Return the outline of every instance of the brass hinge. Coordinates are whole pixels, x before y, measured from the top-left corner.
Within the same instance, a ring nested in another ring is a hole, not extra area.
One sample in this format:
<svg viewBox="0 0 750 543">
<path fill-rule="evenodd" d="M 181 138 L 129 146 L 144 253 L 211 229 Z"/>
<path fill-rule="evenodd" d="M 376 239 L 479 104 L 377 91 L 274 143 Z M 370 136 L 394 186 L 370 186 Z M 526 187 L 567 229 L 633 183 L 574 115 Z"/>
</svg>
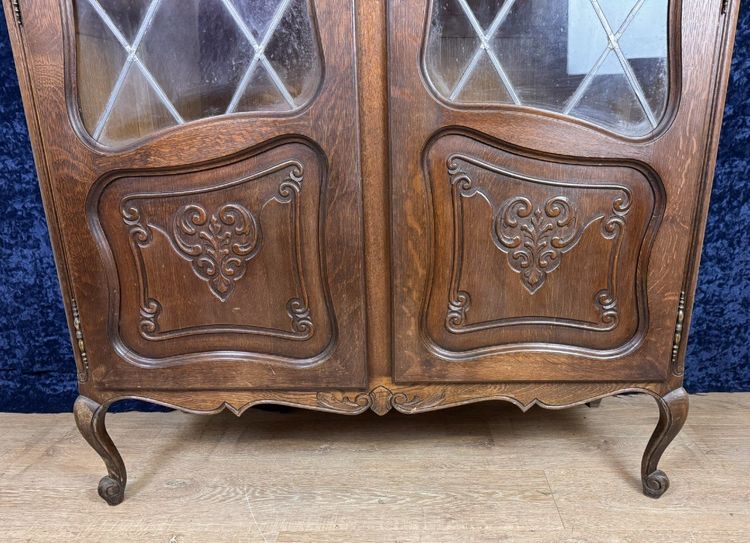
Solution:
<svg viewBox="0 0 750 543">
<path fill-rule="evenodd" d="M 686 293 L 683 289 L 680 294 L 677 316 L 673 340 L 671 360 L 671 366 L 673 374 L 681 376 L 682 372 L 677 368 L 677 364 L 681 345 L 684 323 L 686 300 Z"/>
<path fill-rule="evenodd" d="M 85 345 L 81 322 L 77 301 L 72 298 L 71 303 L 76 346 L 79 352 L 82 364 L 82 368 L 78 373 L 78 381 L 82 383 L 87 382 L 89 375 L 89 363 Z"/>
<path fill-rule="evenodd" d="M 20 4 L 20 0 L 11 0 L 12 7 L 14 18 L 16 23 L 19 27 L 23 25 L 23 21 L 21 9 Z"/>
</svg>

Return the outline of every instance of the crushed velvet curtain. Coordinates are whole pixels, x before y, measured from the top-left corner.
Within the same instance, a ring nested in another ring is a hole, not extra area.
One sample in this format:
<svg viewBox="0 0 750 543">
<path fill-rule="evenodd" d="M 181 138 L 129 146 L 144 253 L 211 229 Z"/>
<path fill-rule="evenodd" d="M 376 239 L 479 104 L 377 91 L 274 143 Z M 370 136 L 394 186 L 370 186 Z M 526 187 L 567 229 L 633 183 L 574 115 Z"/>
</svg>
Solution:
<svg viewBox="0 0 750 543">
<path fill-rule="evenodd" d="M 76 381 L 71 349 L 28 137 L 7 31 L 3 28 L 0 32 L 0 388 L 0 411 L 37 412 L 70 411 L 76 395 Z M 750 286 L 748 236 L 750 225 L 750 4 L 745 2 L 741 12 L 710 212 L 686 365 L 686 387 L 691 392 L 750 390 Z"/>
</svg>

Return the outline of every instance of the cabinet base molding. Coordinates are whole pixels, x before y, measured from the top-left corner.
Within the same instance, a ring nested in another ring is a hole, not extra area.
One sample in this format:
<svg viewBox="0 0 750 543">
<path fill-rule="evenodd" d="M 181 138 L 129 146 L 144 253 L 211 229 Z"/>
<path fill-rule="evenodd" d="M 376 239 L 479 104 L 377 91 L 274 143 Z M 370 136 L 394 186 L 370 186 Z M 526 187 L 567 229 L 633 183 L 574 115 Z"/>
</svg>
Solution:
<svg viewBox="0 0 750 543">
<path fill-rule="evenodd" d="M 74 412 L 77 425 L 84 438 L 104 460 L 108 473 L 99 483 L 99 494 L 110 506 L 123 502 L 127 478 L 124 462 L 106 430 L 105 417 L 110 406 L 121 400 L 136 399 L 197 414 L 215 414 L 227 410 L 239 416 L 251 407 L 263 404 L 275 404 L 341 414 L 355 415 L 370 410 L 381 416 L 393 410 L 406 414 L 415 414 L 485 401 L 504 401 L 514 404 L 524 412 L 536 405 L 548 409 L 561 409 L 586 404 L 594 404 L 605 397 L 626 393 L 644 393 L 655 397 L 661 417 L 643 455 L 641 471 L 644 495 L 659 498 L 669 488 L 669 481 L 665 473 L 658 469 L 658 464 L 665 450 L 683 426 L 688 413 L 688 395 L 683 388 L 664 392 L 662 384 L 652 383 L 625 385 L 621 383 L 584 385 L 578 384 L 557 384 L 427 385 L 402 386 L 386 383 L 375 386 L 369 391 L 318 391 L 314 392 L 246 391 L 232 393 L 208 391 L 197 392 L 163 391 L 131 393 L 105 393 L 97 401 L 85 396 L 79 396 L 75 403 Z"/>
</svg>

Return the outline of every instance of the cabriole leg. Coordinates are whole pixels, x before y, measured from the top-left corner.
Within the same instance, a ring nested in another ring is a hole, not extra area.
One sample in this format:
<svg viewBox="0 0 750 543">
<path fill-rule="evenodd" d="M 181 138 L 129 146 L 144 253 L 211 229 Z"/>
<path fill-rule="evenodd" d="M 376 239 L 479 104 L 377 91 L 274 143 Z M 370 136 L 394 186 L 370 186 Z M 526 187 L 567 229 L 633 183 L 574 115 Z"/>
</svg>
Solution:
<svg viewBox="0 0 750 543">
<path fill-rule="evenodd" d="M 108 475 L 102 478 L 98 487 L 99 495 L 110 505 L 116 505 L 122 502 L 124 498 L 124 493 L 127 477 L 123 460 L 107 432 L 105 426 L 105 418 L 108 405 L 104 406 L 84 396 L 79 396 L 74 405 L 74 413 L 77 426 L 82 435 L 103 460 L 108 470 Z"/>
<path fill-rule="evenodd" d="M 641 474 L 644 494 L 653 498 L 659 498 L 665 493 L 669 486 L 669 480 L 666 474 L 658 468 L 658 464 L 665 450 L 683 427 L 687 417 L 689 401 L 687 392 L 683 388 L 679 388 L 662 397 L 655 397 L 661 414 L 655 430 L 648 443 L 642 461 Z"/>
</svg>

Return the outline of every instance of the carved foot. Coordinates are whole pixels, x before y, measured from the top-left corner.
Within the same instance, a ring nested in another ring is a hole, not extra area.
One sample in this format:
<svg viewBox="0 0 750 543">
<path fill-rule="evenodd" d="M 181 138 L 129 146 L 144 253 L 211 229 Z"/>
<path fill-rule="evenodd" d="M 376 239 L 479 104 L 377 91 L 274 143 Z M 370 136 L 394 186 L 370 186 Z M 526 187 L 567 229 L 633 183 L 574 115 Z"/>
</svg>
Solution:
<svg viewBox="0 0 750 543">
<path fill-rule="evenodd" d="M 648 443 L 643 457 L 641 471 L 644 495 L 654 498 L 660 498 L 669 487 L 669 480 L 666 474 L 658 468 L 658 464 L 664 452 L 683 426 L 687 417 L 689 404 L 687 392 L 683 388 L 679 388 L 662 397 L 656 398 L 660 413 L 660 417 L 655 430 Z"/>
<path fill-rule="evenodd" d="M 100 481 L 98 487 L 98 493 L 108 504 L 112 506 L 120 504 L 124 499 L 124 484 L 116 480 L 109 476 L 104 476 Z"/>
<path fill-rule="evenodd" d="M 107 432 L 105 426 L 105 419 L 107 408 L 84 396 L 79 396 L 74 405 L 74 412 L 76 423 L 80 432 L 89 444 L 101 456 L 107 468 L 108 475 L 101 479 L 98 488 L 99 495 L 110 505 L 116 505 L 122 502 L 124 498 L 124 493 L 127 477 L 123 460 Z"/>
</svg>

